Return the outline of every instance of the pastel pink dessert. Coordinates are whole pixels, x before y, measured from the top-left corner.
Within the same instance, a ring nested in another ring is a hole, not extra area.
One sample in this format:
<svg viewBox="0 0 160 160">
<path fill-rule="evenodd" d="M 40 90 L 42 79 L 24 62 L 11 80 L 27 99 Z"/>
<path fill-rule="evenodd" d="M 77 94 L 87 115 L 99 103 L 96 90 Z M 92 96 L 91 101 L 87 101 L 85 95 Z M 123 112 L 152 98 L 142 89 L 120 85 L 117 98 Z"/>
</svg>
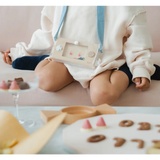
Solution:
<svg viewBox="0 0 160 160">
<path fill-rule="evenodd" d="M 14 81 L 16 80 L 12 81 L 10 86 L 9 89 L 11 91 L 16 91 L 20 90 L 20 89 L 16 81 Z"/>
<path fill-rule="evenodd" d="M 96 125 L 97 128 L 102 128 L 102 129 L 107 127 L 105 122 L 103 118 L 104 117 L 99 117 L 99 118 Z"/>
<path fill-rule="evenodd" d="M 85 122 L 84 122 L 82 127 L 81 130 L 84 131 L 92 131 L 93 130 L 91 125 L 89 121 L 90 120 L 85 120 Z"/>
<path fill-rule="evenodd" d="M 0 81 L 0 90 L 8 90 L 7 83 L 3 80 L 4 81 Z"/>
</svg>

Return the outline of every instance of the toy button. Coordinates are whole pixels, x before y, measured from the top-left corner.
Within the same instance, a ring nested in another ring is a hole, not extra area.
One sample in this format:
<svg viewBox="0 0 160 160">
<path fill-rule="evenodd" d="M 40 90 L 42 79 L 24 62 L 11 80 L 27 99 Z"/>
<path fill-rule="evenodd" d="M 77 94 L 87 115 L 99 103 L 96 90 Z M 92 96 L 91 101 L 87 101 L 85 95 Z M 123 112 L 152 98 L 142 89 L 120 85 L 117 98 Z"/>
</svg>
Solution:
<svg viewBox="0 0 160 160">
<path fill-rule="evenodd" d="M 95 53 L 91 51 L 91 52 L 88 53 L 88 56 L 91 58 L 95 56 Z"/>
<path fill-rule="evenodd" d="M 77 41 L 75 41 L 74 44 L 77 45 L 80 43 Z"/>
<path fill-rule="evenodd" d="M 62 46 L 60 45 L 59 44 L 56 48 L 57 51 L 61 51 L 62 50 Z"/>
</svg>

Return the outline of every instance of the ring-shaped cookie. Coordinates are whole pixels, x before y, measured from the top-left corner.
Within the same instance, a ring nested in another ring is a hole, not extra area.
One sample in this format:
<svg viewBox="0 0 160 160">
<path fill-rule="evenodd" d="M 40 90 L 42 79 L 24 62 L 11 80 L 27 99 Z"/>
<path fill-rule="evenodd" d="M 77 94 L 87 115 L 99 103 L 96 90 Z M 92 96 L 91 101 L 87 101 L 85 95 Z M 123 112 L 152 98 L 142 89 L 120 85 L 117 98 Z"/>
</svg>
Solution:
<svg viewBox="0 0 160 160">
<path fill-rule="evenodd" d="M 133 121 L 129 120 L 124 120 L 120 122 L 119 125 L 119 126 L 124 127 L 129 127 L 133 125 L 135 123 Z"/>
<path fill-rule="evenodd" d="M 86 140 L 89 142 L 98 142 L 103 140 L 107 138 L 103 135 L 93 135 L 95 136 L 92 136 Z"/>
</svg>

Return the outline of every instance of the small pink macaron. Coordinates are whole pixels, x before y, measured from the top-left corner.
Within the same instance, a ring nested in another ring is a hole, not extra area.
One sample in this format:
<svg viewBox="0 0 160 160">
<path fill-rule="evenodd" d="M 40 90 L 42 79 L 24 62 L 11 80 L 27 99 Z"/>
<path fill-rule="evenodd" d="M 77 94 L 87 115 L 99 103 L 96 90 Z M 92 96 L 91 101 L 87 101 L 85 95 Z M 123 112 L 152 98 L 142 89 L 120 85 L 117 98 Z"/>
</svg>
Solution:
<svg viewBox="0 0 160 160">
<path fill-rule="evenodd" d="M 87 118 L 84 122 L 82 127 L 81 130 L 82 131 L 86 132 L 93 131 L 92 127 L 88 119 Z"/>
<path fill-rule="evenodd" d="M 20 89 L 16 81 L 14 81 L 16 80 L 12 81 L 10 86 L 9 91 L 19 91 Z"/>
<path fill-rule="evenodd" d="M 0 81 L 0 90 L 4 90 L 7 91 L 8 89 L 6 82 L 3 80 L 4 81 Z"/>
<path fill-rule="evenodd" d="M 106 124 L 103 118 L 104 117 L 99 117 L 98 122 L 97 120 L 96 128 L 102 129 L 107 128 Z"/>
</svg>

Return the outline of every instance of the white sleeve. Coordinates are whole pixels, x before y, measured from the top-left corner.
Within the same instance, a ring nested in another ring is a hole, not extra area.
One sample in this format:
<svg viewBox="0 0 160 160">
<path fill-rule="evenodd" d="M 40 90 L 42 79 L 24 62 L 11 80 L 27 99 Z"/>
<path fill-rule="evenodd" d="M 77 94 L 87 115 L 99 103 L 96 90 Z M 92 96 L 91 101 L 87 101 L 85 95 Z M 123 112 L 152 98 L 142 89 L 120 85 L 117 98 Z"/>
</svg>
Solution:
<svg viewBox="0 0 160 160">
<path fill-rule="evenodd" d="M 127 40 L 124 44 L 124 51 L 126 58 L 127 64 L 133 76 L 132 80 L 134 81 L 134 78 L 139 77 L 145 77 L 149 79 L 150 81 L 150 76 L 155 73 L 155 68 L 151 59 L 151 52 L 150 52 L 152 49 L 152 42 L 151 37 L 148 31 L 147 26 L 146 19 L 146 15 L 145 11 L 143 11 L 134 16 L 132 20 L 128 26 L 127 27 L 127 35 L 128 39 Z"/>
<path fill-rule="evenodd" d="M 13 62 L 16 58 L 28 55 L 37 55 L 50 54 L 52 47 L 54 42 L 52 37 L 53 17 L 54 8 L 52 7 L 44 7 L 41 13 L 41 29 L 36 30 L 33 34 L 29 45 L 28 46 L 23 42 L 21 42 L 17 43 L 15 48 L 11 48 L 10 51 L 10 55 L 12 59 Z M 50 14 L 50 16 L 47 15 Z M 46 10 L 49 9 L 48 11 Z"/>
</svg>

